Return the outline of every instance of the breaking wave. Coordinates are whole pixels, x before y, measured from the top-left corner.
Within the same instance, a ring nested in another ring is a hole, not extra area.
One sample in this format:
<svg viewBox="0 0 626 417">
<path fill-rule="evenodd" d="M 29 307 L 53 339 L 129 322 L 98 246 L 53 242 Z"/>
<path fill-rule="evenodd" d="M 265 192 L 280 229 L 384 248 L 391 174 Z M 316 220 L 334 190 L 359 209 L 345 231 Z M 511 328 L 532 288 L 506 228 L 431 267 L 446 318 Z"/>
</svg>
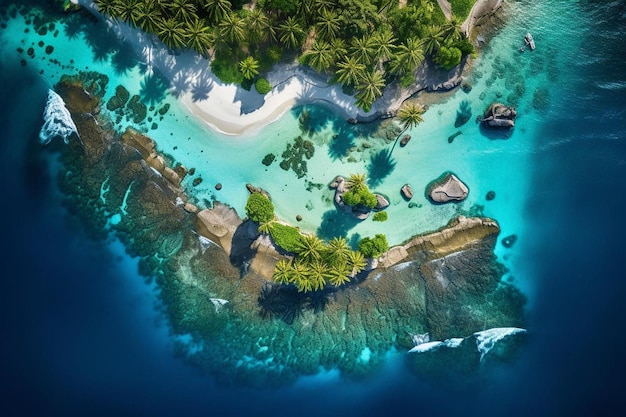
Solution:
<svg viewBox="0 0 626 417">
<path fill-rule="evenodd" d="M 64 141 L 68 145 L 70 136 L 74 133 L 78 136 L 77 128 L 72 119 L 70 113 L 61 97 L 52 90 L 48 90 L 48 96 L 47 103 L 43 114 L 44 122 L 39 134 L 40 142 L 45 145 L 49 143 L 54 137 L 62 137 Z"/>
</svg>

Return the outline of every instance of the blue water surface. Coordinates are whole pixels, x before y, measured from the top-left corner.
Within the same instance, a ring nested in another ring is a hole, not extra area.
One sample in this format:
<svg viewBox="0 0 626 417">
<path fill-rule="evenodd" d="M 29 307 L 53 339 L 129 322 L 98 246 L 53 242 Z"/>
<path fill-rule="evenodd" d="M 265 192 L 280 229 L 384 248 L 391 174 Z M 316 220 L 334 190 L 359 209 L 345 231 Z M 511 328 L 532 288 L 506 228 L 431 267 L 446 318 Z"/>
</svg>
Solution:
<svg viewBox="0 0 626 417">
<path fill-rule="evenodd" d="M 535 293 L 529 321 L 530 339 L 513 361 L 495 367 L 472 386 L 434 385 L 407 374 L 396 364 L 390 364 L 379 377 L 360 383 L 333 380 L 325 384 L 300 383 L 296 387 L 271 390 L 219 387 L 175 356 L 168 342 L 166 324 L 155 307 L 155 290 L 132 272 L 132 262 L 83 236 L 79 225 L 68 222 L 50 164 L 55 156 L 37 143 L 47 86 L 39 75 L 11 60 L 0 60 L 0 97 L 2 104 L 0 138 L 0 229 L 5 240 L 0 251 L 0 358 L 0 414 L 14 416 L 139 415 L 211 415 L 298 416 L 341 415 L 372 416 L 392 415 L 589 415 L 601 409 L 620 408 L 625 364 L 623 357 L 626 283 L 623 210 L 626 205 L 626 62 L 622 47 L 626 41 L 626 1 L 571 1 L 586 14 L 580 36 L 584 38 L 580 51 L 561 63 L 559 84 L 554 86 L 555 108 L 540 126 L 537 141 L 544 141 L 535 155 L 529 202 L 522 216 L 534 239 L 517 247 L 535 279 Z"/>
</svg>

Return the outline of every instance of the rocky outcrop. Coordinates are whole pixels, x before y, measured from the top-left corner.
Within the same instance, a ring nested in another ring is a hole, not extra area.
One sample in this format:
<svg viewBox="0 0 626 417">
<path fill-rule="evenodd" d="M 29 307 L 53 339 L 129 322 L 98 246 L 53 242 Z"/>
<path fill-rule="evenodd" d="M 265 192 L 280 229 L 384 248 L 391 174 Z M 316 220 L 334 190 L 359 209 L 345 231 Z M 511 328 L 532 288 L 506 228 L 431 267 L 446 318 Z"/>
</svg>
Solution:
<svg viewBox="0 0 626 417">
<path fill-rule="evenodd" d="M 263 189 L 259 187 L 257 187 L 249 183 L 247 183 L 246 186 L 247 190 L 252 194 L 256 192 L 260 193 L 265 196 L 269 199 L 271 200 L 271 197 L 269 193 Z"/>
<path fill-rule="evenodd" d="M 373 211 L 380 211 L 386 209 L 390 204 L 387 198 L 384 196 L 380 194 L 375 194 L 375 195 L 377 199 L 377 203 L 376 207 L 374 207 Z"/>
<path fill-rule="evenodd" d="M 476 242 L 491 236 L 496 237 L 500 232 L 500 228 L 496 221 L 488 218 L 468 218 L 463 215 L 451 221 L 443 228 L 431 233 L 417 236 L 402 245 L 392 247 L 378 259 L 381 267 L 388 268 L 399 263 L 411 260 L 415 260 L 418 253 L 422 252 L 427 253 L 431 253 L 436 257 L 442 257 L 452 253 L 460 251 L 467 248 Z"/>
<path fill-rule="evenodd" d="M 426 191 L 427 195 L 433 203 L 443 203 L 463 201 L 467 196 L 469 192 L 469 188 L 453 174 L 449 173 L 445 173 L 445 174 L 433 181 L 427 186 Z"/>
<path fill-rule="evenodd" d="M 513 107 L 509 107 L 501 103 L 493 103 L 485 112 L 483 116 L 480 120 L 483 126 L 498 128 L 511 128 L 515 125 L 514 121 L 517 115 L 516 109 Z"/>
<path fill-rule="evenodd" d="M 409 200 L 411 200 L 414 194 L 412 188 L 410 184 L 406 184 L 401 187 L 401 193 L 404 199 L 408 201 Z"/>
<path fill-rule="evenodd" d="M 229 255 L 231 254 L 233 237 L 238 227 L 243 223 L 234 209 L 217 201 L 211 209 L 204 209 L 197 213 L 197 217 L 195 230 L 201 235 L 209 239 L 218 245 Z"/>
<path fill-rule="evenodd" d="M 411 136 L 409 134 L 405 134 L 400 141 L 400 146 L 402 147 L 406 146 L 411 139 Z"/>
</svg>

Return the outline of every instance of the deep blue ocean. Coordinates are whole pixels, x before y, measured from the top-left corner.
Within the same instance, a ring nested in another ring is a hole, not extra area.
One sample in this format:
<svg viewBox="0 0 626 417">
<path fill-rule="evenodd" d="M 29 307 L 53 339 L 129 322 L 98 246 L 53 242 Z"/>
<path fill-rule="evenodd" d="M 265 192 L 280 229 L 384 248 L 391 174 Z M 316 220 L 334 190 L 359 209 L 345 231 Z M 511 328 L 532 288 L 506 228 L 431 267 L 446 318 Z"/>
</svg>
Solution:
<svg viewBox="0 0 626 417">
<path fill-rule="evenodd" d="M 529 318 L 530 338 L 513 361 L 492 368 L 487 377 L 472 386 L 441 386 L 419 381 L 398 369 L 389 369 L 373 382 L 266 390 L 218 387 L 174 355 L 167 341 L 163 320 L 153 306 L 153 290 L 141 281 L 129 282 L 121 258 L 111 254 L 103 244 L 86 239 L 78 225 L 69 222 L 47 161 L 54 155 L 37 143 L 47 87 L 38 75 L 10 60 L 0 59 L 0 98 L 4 106 L 0 116 L 0 230 L 4 239 L 0 253 L 0 414 L 6 416 L 150 415 L 256 416 L 511 415 L 559 416 L 596 415 L 602 410 L 623 410 L 626 332 L 626 223 L 623 216 L 626 201 L 626 1 L 573 1 L 593 16 L 591 27 L 579 27 L 585 40 L 579 53 L 563 68 L 567 81 L 555 87 L 566 104 L 539 128 L 547 143 L 536 154 L 531 197 L 523 215 L 537 240 L 524 246 L 525 256 L 536 281 L 536 292 Z"/>
</svg>

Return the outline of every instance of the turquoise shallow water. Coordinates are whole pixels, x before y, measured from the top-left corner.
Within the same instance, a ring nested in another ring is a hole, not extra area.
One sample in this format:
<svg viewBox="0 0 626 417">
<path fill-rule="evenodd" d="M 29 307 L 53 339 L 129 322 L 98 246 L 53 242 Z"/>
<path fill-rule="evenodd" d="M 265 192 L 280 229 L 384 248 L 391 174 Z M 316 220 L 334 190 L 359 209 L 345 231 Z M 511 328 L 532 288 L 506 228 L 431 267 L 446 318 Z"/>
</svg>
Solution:
<svg viewBox="0 0 626 417">
<path fill-rule="evenodd" d="M 618 42 L 626 13 L 623 3 L 559 2 L 508 2 L 510 19 L 477 62 L 470 94 L 459 91 L 444 103 L 430 108 L 407 147 L 394 149 L 395 169 L 373 188 L 391 197 L 390 220 L 379 225 L 368 220 L 347 231 L 364 235 L 384 230 L 392 243 L 445 224 L 456 211 L 455 206 L 430 206 L 419 191 L 414 199 L 424 207 L 409 210 L 398 194 L 399 186 L 409 181 L 417 191 L 445 170 L 453 170 L 470 188 L 470 196 L 460 209 L 482 204 L 485 215 L 496 218 L 502 227 L 502 236 L 517 233 L 518 241 L 511 250 L 498 245 L 495 251 L 510 269 L 515 282 L 531 297 L 530 311 L 535 341 L 517 363 L 494 372 L 484 392 L 472 393 L 472 398 L 456 393 L 454 405 L 445 393 L 408 379 L 393 360 L 375 383 L 330 385 L 336 394 L 323 393 L 336 412 L 379 415 L 395 407 L 407 412 L 418 397 L 425 412 L 450 412 L 457 409 L 510 411 L 511 405 L 543 411 L 537 414 L 561 415 L 567 410 L 579 412 L 598 399 L 611 403 L 611 371 L 622 363 L 614 349 L 587 345 L 610 336 L 619 347 L 620 335 L 599 326 L 609 317 L 618 321 L 620 309 L 610 310 L 615 297 L 600 292 L 602 287 L 619 288 L 620 271 L 593 261 L 620 248 L 618 222 L 602 223 L 614 219 L 622 186 L 611 179 L 623 174 L 624 98 L 623 57 L 605 61 Z M 241 391 L 221 392 L 173 362 L 164 325 L 154 326 L 152 291 L 132 272 L 133 264 L 120 261 L 108 265 L 106 279 L 93 288 L 82 278 L 99 274 L 95 261 L 104 255 L 64 240 L 63 233 L 73 236 L 71 225 L 66 230 L 40 216 L 37 224 L 15 225 L 14 235 L 25 234 L 6 259 L 4 277 L 11 277 L 3 318 L 30 331 L 8 329 L 16 341 L 8 354 L 31 366 L 7 365 L 13 392 L 41 399 L 41 412 L 50 404 L 67 415 L 94 408 L 94 404 L 110 404 L 109 414 L 123 410 L 163 412 L 166 404 L 179 404 L 183 410 L 243 410 L 243 405 L 234 406 Z M 267 151 L 279 154 L 298 129 L 298 108 L 263 130 L 235 138 L 212 133 L 193 120 L 170 96 L 163 96 L 173 107 L 156 130 L 149 131 L 161 149 L 189 167 L 195 167 L 204 181 L 194 189 L 198 199 L 215 197 L 232 205 L 241 213 L 248 193 L 242 185 L 248 181 L 270 190 L 284 219 L 303 214 L 302 229 L 314 231 L 330 207 L 322 202 L 327 190 L 305 191 L 304 181 L 274 165 L 267 169 L 259 162 Z M 2 32 L 1 55 L 15 57 L 15 67 L 2 62 L 2 73 L 16 80 L 26 79 L 22 97 L 5 83 L 3 99 L 14 95 L 20 108 L 10 127 L 21 121 L 36 133 L 48 86 L 64 71 L 87 68 L 108 73 L 111 87 L 120 84 L 145 96 L 160 97 L 163 91 L 147 89 L 141 64 L 125 70 L 133 61 L 128 54 L 115 55 L 116 45 L 95 28 L 91 34 L 96 54 L 81 33 L 68 40 L 68 29 L 59 26 L 59 36 L 24 33 L 25 24 L 17 16 Z M 379 139 L 368 139 L 373 147 L 353 155 L 357 162 L 331 156 L 323 145 L 331 135 L 330 131 L 310 138 L 317 144 L 316 155 L 309 163 L 309 180 L 325 184 L 336 174 L 368 171 L 372 155 L 384 148 Z M 507 99 L 511 88 L 518 88 L 521 75 L 524 93 L 518 104 L 520 115 L 514 134 L 506 140 L 485 137 L 472 120 L 492 99 Z M 303 387 L 312 382 L 307 377 L 293 389 L 265 395 L 246 392 L 261 416 L 305 402 L 312 413 L 321 407 Z M 2 191 L 24 207 L 35 201 L 39 209 L 59 202 L 45 192 L 46 179 L 33 162 L 25 175 L 39 190 L 26 198 L 9 186 Z M 464 133 L 449 145 L 446 138 L 455 131 L 454 120 L 461 101 L 469 101 L 473 118 L 459 129 Z M 12 129 L 5 155 L 20 156 L 30 135 Z M 535 89 L 548 88 L 549 105 L 540 113 L 531 105 Z M 28 63 L 21 77 L 17 49 L 34 43 L 36 59 L 21 55 Z M 519 54 L 522 34 L 531 29 L 539 48 Z M 60 251 L 65 247 L 70 255 L 40 254 L 43 235 Z M 602 203 L 591 201 L 585 191 L 593 186 L 613 196 Z M 598 349 L 606 359 L 589 371 L 586 358 Z M 578 393 L 568 380 L 585 380 L 588 374 L 595 383 Z M 592 107 L 612 122 L 606 125 L 582 114 Z M 36 255 L 41 264 L 30 261 L 20 270 L 14 260 Z M 138 395 L 136 387 L 151 387 L 160 398 Z M 10 219 L 38 213 L 12 208 Z M 49 56 L 37 44 L 40 39 L 56 48 Z M 487 86 L 495 68 L 506 72 Z M 497 198 L 487 203 L 484 197 L 487 191 L 495 190 Z M 582 36 L 579 29 L 595 23 L 595 30 Z M 343 123 L 319 108 L 338 128 Z M 219 181 L 225 186 L 218 194 L 212 186 Z M 174 389 L 166 380 L 178 381 L 183 388 Z M 580 340 L 581 327 L 591 334 Z M 332 371 L 321 378 L 338 379 Z M 54 210 L 48 218 L 56 219 L 60 214 Z M 519 404 L 519 396 L 533 399 Z M 138 285 L 129 289 L 126 278 Z M 584 216 L 596 212 L 598 220 Z M 580 186 L 564 179 L 575 178 Z"/>
</svg>

